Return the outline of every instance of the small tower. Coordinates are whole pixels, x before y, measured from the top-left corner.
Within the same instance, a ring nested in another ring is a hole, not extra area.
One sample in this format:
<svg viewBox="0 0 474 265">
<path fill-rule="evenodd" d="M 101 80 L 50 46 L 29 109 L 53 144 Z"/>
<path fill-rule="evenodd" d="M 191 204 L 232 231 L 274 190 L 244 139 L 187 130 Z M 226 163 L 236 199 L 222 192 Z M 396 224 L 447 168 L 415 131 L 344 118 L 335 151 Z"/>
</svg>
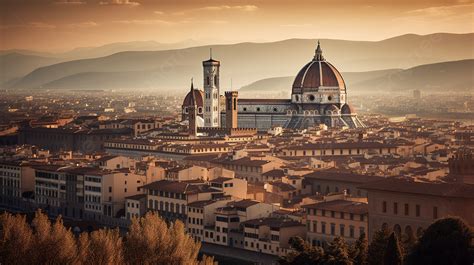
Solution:
<svg viewBox="0 0 474 265">
<path fill-rule="evenodd" d="M 189 136 L 195 137 L 197 134 L 197 107 L 196 100 L 194 94 L 193 79 L 191 79 L 191 98 L 190 103 L 188 107 L 188 117 L 189 125 L 188 130 Z"/>
<path fill-rule="evenodd" d="M 226 107 L 226 128 L 230 129 L 231 128 L 237 128 L 238 124 L 238 112 L 237 108 L 238 92 L 236 91 L 227 91 L 226 93 L 225 91 Z"/>
<path fill-rule="evenodd" d="M 315 52 L 314 60 L 317 61 L 325 61 L 325 60 L 322 54 L 322 50 L 320 46 L 320 42 L 318 39 L 318 44 L 316 49 Z"/>
<path fill-rule="evenodd" d="M 203 115 L 205 127 L 220 127 L 220 114 L 219 99 L 220 95 L 219 86 L 219 74 L 220 62 L 216 60 L 212 59 L 212 48 L 210 54 L 210 59 L 203 61 L 203 65 L 204 89 L 204 115 Z"/>
</svg>

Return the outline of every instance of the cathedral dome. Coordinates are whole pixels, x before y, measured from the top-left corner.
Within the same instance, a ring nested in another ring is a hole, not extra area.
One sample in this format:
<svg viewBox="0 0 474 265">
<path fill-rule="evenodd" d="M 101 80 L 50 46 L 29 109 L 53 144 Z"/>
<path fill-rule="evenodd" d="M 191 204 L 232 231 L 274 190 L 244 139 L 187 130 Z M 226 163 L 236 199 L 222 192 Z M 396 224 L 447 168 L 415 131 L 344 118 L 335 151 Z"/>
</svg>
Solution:
<svg viewBox="0 0 474 265">
<path fill-rule="evenodd" d="M 203 103 L 204 93 L 202 90 L 194 89 L 193 89 L 195 101 L 196 101 L 196 106 L 199 107 L 203 107 Z M 191 92 L 188 92 L 183 101 L 182 107 L 186 107 L 191 105 Z"/>
<path fill-rule="evenodd" d="M 313 60 L 306 64 L 298 73 L 294 80 L 292 88 L 292 94 L 301 94 L 307 92 L 313 92 L 318 91 L 319 87 L 338 87 L 345 92 L 345 83 L 340 73 L 333 65 L 326 61 L 322 55 L 322 50 L 318 41 L 318 45 Z"/>
</svg>

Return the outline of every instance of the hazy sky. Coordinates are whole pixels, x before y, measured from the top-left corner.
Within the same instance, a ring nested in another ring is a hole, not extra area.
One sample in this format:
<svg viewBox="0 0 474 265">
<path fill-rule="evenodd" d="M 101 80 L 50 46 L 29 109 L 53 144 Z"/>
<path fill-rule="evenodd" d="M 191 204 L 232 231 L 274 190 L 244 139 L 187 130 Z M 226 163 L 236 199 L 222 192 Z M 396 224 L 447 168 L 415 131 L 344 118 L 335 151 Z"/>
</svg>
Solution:
<svg viewBox="0 0 474 265">
<path fill-rule="evenodd" d="M 36 0 L 0 0 L 0 49 L 30 49 L 48 51 L 63 51 L 84 46 L 96 46 L 114 42 L 153 40 L 169 43 L 193 40 L 202 43 L 230 43 L 248 41 L 270 41 L 291 38 L 334 38 L 358 40 L 378 40 L 408 33 L 426 34 L 436 32 L 445 32 L 460 33 L 473 32 L 474 18 L 474 1 L 408 0 L 326 0 L 322 1 L 312 0 L 260 0 L 252 1 L 230 0 L 225 1 L 205 0 Z"/>
</svg>

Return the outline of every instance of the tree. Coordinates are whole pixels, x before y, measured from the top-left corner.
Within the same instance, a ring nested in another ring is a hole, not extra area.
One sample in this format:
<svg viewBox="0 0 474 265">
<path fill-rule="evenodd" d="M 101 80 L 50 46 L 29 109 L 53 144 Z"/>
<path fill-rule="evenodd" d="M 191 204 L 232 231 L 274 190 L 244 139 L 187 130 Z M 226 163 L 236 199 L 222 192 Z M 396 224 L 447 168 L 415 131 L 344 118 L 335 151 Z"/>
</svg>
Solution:
<svg viewBox="0 0 474 265">
<path fill-rule="evenodd" d="M 394 232 L 392 232 L 389 237 L 385 253 L 384 254 L 384 265 L 401 265 L 403 261 L 403 257 L 401 249 L 398 238 Z"/>
<path fill-rule="evenodd" d="M 293 251 L 289 253 L 285 256 L 280 258 L 278 262 L 282 265 L 311 265 L 322 264 L 324 255 L 324 250 L 320 247 L 314 247 L 309 244 L 299 237 L 290 238 L 289 243 Z"/>
<path fill-rule="evenodd" d="M 350 257 L 351 257 L 354 264 L 355 265 L 367 265 L 368 263 L 368 242 L 366 237 L 365 234 L 361 234 L 354 244 L 351 246 L 350 251 Z"/>
<path fill-rule="evenodd" d="M 83 246 L 88 246 L 88 248 L 82 251 L 87 253 L 87 256 L 83 259 L 85 259 L 84 264 L 93 264 L 102 265 L 115 264 L 119 265 L 121 264 L 125 264 L 123 254 L 123 244 L 118 229 L 101 229 L 91 233 L 87 238 L 83 238 L 84 242 L 82 242 Z"/>
<path fill-rule="evenodd" d="M 324 260 L 324 264 L 331 265 L 353 265 L 352 261 L 349 257 L 349 252 L 348 247 L 343 238 L 341 237 L 336 237 L 328 246 L 325 250 Z"/>
<path fill-rule="evenodd" d="M 30 252 L 33 241 L 33 236 L 31 228 L 26 221 L 26 217 L 23 215 L 14 215 L 7 213 L 5 213 L 0 216 L 1 227 L 0 236 L 0 264 L 31 264 L 31 260 L 28 258 L 32 256 Z"/>
<path fill-rule="evenodd" d="M 474 250 L 471 244 L 473 237 L 473 230 L 462 219 L 455 217 L 447 217 L 449 218 L 440 219 L 429 226 L 426 230 L 423 235 L 415 245 L 412 252 L 407 256 L 407 264 L 413 264 L 439 265 L 443 264 L 462 265 L 467 264 L 472 265 L 474 262 Z"/>
<path fill-rule="evenodd" d="M 60 216 L 56 219 L 54 224 L 51 223 L 47 215 L 46 215 L 39 210 L 35 213 L 35 217 L 32 222 L 33 230 L 33 241 L 31 255 L 33 259 L 33 263 L 40 264 L 71 264 L 76 259 L 77 253 L 77 248 L 75 239 L 70 229 L 65 228 Z"/>
<path fill-rule="evenodd" d="M 195 242 L 185 231 L 184 223 L 177 221 L 168 226 L 165 221 L 155 214 L 151 213 L 147 213 L 143 218 L 133 218 L 126 237 L 125 244 L 125 259 L 132 264 L 198 264 L 197 258 L 200 247 L 200 244 Z"/>
<path fill-rule="evenodd" d="M 383 227 L 383 228 L 379 230 L 374 233 L 374 236 L 368 248 L 368 264 L 371 265 L 378 265 L 383 264 L 385 249 L 387 245 L 389 234 L 389 232 L 387 228 Z"/>
</svg>

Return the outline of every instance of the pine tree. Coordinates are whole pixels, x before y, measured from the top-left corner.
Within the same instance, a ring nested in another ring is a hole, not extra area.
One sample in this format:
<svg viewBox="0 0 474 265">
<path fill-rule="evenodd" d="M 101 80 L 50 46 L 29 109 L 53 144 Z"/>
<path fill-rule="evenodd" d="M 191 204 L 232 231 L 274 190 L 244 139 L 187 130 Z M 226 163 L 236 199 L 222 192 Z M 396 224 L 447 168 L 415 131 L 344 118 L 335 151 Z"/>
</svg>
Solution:
<svg viewBox="0 0 474 265">
<path fill-rule="evenodd" d="M 368 263 L 368 242 L 366 237 L 365 234 L 361 234 L 360 236 L 352 246 L 351 245 L 350 252 L 350 257 L 351 257 L 354 264 L 355 265 L 367 265 Z"/>
<path fill-rule="evenodd" d="M 343 238 L 339 237 L 336 237 L 328 246 L 325 250 L 324 260 L 324 264 L 331 265 L 353 265 L 352 261 L 349 257 L 349 252 L 348 247 Z"/>
<path fill-rule="evenodd" d="M 324 255 L 323 249 L 319 247 L 314 247 L 310 245 L 301 238 L 299 237 L 294 237 L 290 239 L 289 243 L 293 251 L 292 251 L 285 256 L 279 259 L 279 264 L 284 265 L 313 265 L 322 264 Z"/>
<path fill-rule="evenodd" d="M 403 257 L 401 249 L 398 238 L 394 232 L 392 232 L 389 237 L 388 240 L 386 250 L 384 254 L 384 265 L 401 265 L 403 262 Z"/>
<path fill-rule="evenodd" d="M 473 228 L 466 224 L 466 222 L 459 218 L 453 217 L 447 217 L 449 218 L 440 219 L 429 226 L 425 231 L 423 235 L 415 245 L 412 252 L 407 257 L 407 264 L 411 265 L 420 264 L 453 264 L 457 265 L 474 263 L 474 247 L 472 244 L 474 237 L 474 233 Z"/>
<path fill-rule="evenodd" d="M 368 250 L 368 255 L 367 259 L 369 265 L 378 265 L 383 264 L 384 257 L 385 251 L 387 245 L 389 234 L 389 233 L 388 229 L 384 228 L 382 228 L 374 233 L 373 239 L 369 245 Z"/>
</svg>

